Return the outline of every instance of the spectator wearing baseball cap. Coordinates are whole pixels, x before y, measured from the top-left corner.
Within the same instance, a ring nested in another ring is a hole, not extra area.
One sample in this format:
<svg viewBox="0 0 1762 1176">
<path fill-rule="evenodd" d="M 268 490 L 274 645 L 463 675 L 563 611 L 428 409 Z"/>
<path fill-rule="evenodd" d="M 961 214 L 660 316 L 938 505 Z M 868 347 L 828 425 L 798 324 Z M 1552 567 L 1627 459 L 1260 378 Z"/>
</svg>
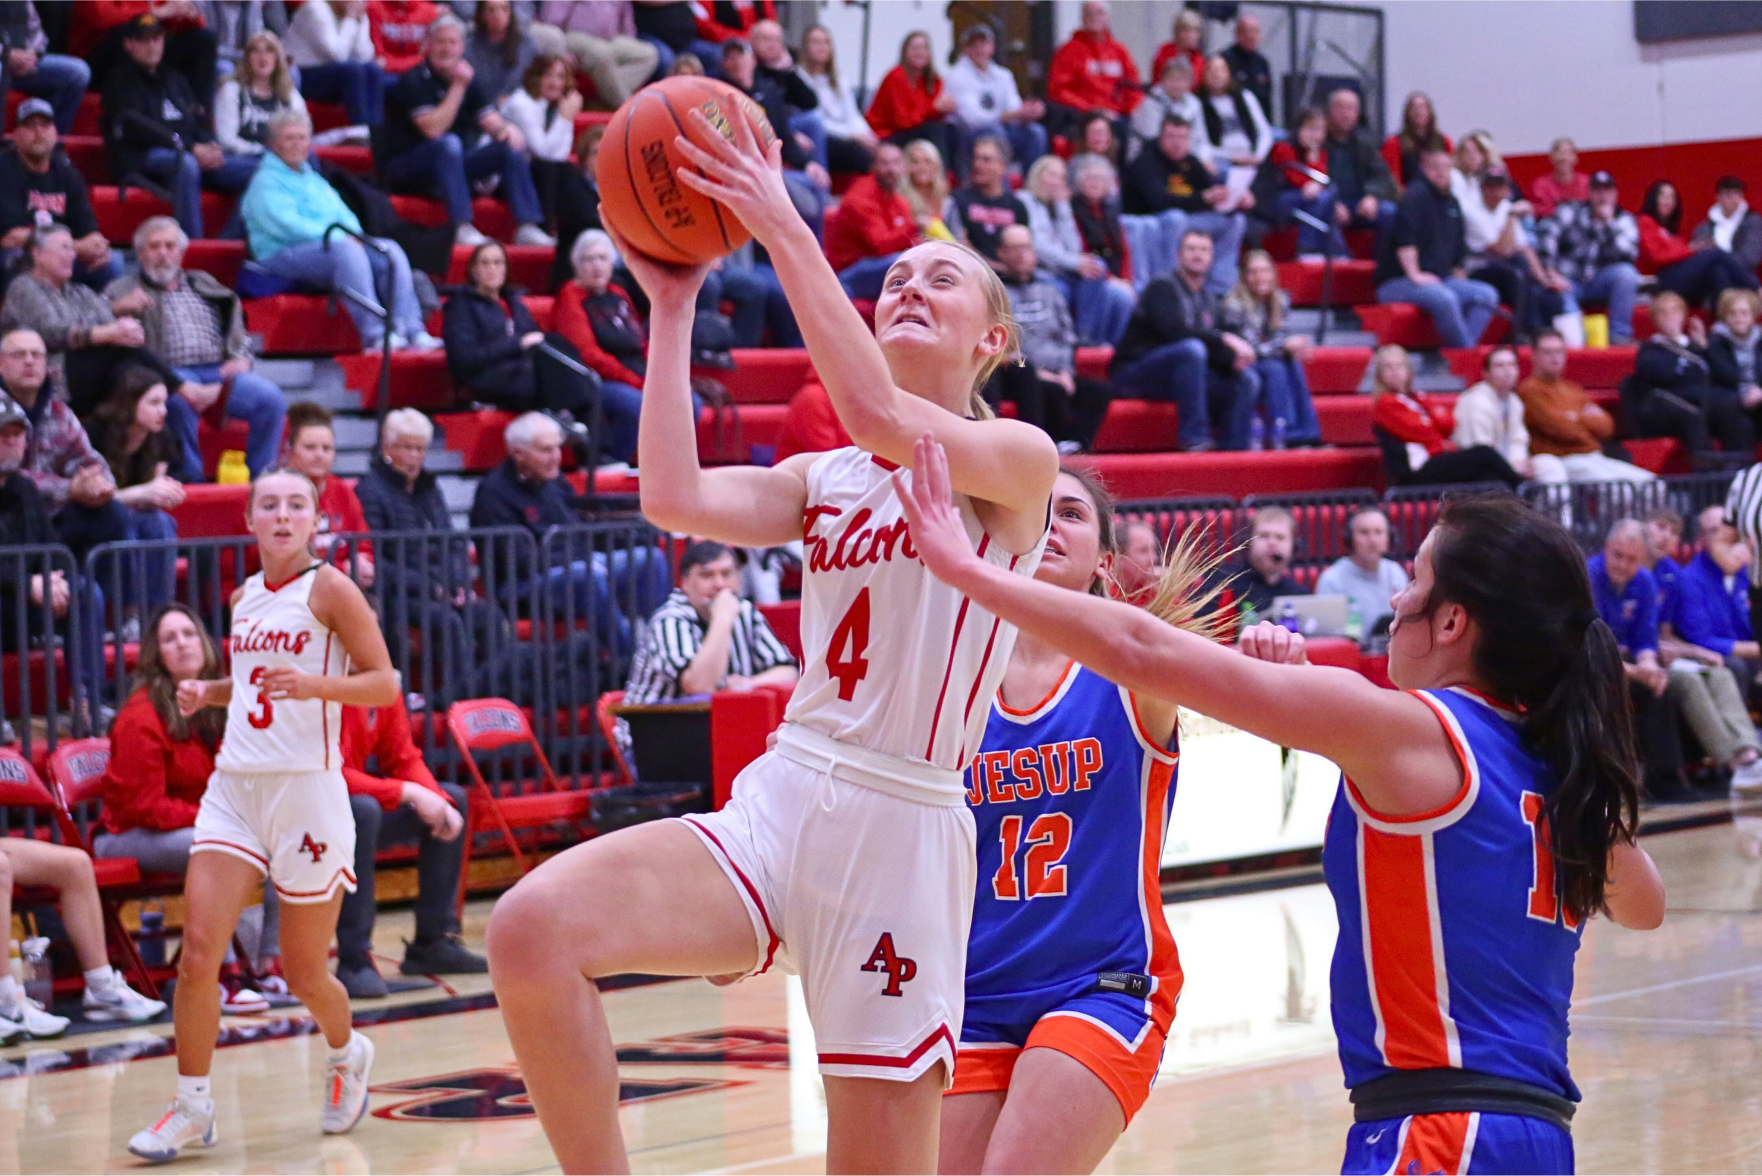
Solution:
<svg viewBox="0 0 1762 1176">
<path fill-rule="evenodd" d="M 1484 282 L 1499 290 L 1502 302 L 1511 308 L 1515 330 L 1527 337 L 1562 316 L 1574 316 L 1566 325 L 1578 338 L 1575 345 L 1582 345 L 1582 330 L 1568 281 L 1548 273 L 1542 266 L 1521 220 L 1529 211 L 1528 202 L 1514 201 L 1511 180 L 1502 165 L 1488 167 L 1475 181 L 1466 185 L 1458 200 L 1463 212 L 1468 258 L 1465 266 L 1471 279 Z"/>
<path fill-rule="evenodd" d="M 182 75 L 205 110 L 211 102 L 216 86 L 218 39 L 207 27 L 194 0 L 98 0 L 73 4 L 69 52 L 86 60 L 93 76 L 104 81 L 113 76 L 118 66 L 128 59 L 124 41 L 154 28 L 165 37 L 164 68 Z"/>
<path fill-rule="evenodd" d="M 1022 100 L 1012 73 L 994 61 L 995 35 L 989 26 L 981 22 L 968 29 L 962 38 L 962 54 L 949 69 L 945 82 L 947 92 L 956 100 L 952 118 L 957 130 L 956 167 L 964 181 L 975 139 L 984 134 L 1002 135 L 1009 141 L 1015 162 L 1024 173 L 1047 149 L 1046 128 L 1038 121 L 1046 112 L 1040 100 Z"/>
<path fill-rule="evenodd" d="M 35 4 L 26 1 L 0 5 L 0 47 L 4 48 L 8 87 L 30 96 L 49 99 L 57 129 L 63 134 L 69 133 L 91 78 L 91 67 L 78 57 L 48 53 L 49 42 Z"/>
<path fill-rule="evenodd" d="M 1639 253 L 1639 229 L 1635 216 L 1621 208 L 1615 180 L 1607 171 L 1598 171 L 1590 177 L 1587 200 L 1562 203 L 1552 216 L 1538 221 L 1536 251 L 1551 280 L 1554 274 L 1566 278 L 1577 301 L 1607 305 L 1610 342 L 1619 346 L 1633 343 L 1633 313 L 1641 278 L 1636 265 Z"/>
<path fill-rule="evenodd" d="M 21 255 L 32 229 L 50 224 L 64 224 L 74 237 L 76 254 L 75 279 L 98 290 L 122 273 L 122 267 L 96 223 L 87 184 L 59 146 L 59 134 L 50 102 L 32 97 L 19 105 L 12 147 L 0 153 L 0 255 L 8 266 Z"/>
<path fill-rule="evenodd" d="M 123 54 L 106 74 L 102 100 L 102 131 L 118 180 L 150 183 L 167 189 L 177 220 L 191 239 L 205 236 L 201 214 L 201 190 L 208 186 L 224 192 L 240 192 L 247 186 L 258 160 L 244 157 L 227 158 L 211 130 L 212 64 L 206 90 L 195 88 L 187 74 L 169 66 L 167 30 L 151 13 L 137 15 L 121 27 Z"/>
</svg>

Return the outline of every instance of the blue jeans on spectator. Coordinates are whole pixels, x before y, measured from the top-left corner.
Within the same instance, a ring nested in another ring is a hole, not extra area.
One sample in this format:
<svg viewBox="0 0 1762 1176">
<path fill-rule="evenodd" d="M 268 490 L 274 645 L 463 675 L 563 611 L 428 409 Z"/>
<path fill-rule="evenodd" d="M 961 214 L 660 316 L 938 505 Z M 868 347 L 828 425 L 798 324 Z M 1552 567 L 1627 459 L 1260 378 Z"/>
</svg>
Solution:
<svg viewBox="0 0 1762 1176">
<path fill-rule="evenodd" d="M 467 149 L 456 134 L 447 133 L 387 161 L 384 167 L 386 178 L 396 185 L 427 184 L 438 190 L 448 209 L 448 219 L 454 226 L 472 222 L 471 181 L 495 174 L 501 177 L 500 193 L 507 202 L 517 225 L 538 224 L 544 219 L 525 151 L 514 152 L 505 143 L 485 137 Z"/>
<path fill-rule="evenodd" d="M 1261 386 L 1261 405 L 1267 425 L 1266 432 L 1271 448 L 1281 448 L 1286 445 L 1320 443 L 1321 434 L 1303 364 L 1287 353 L 1260 358 L 1252 367 Z"/>
<path fill-rule="evenodd" d="M 132 583 L 132 576 L 125 577 L 123 604 L 132 607 L 144 604 L 149 611 L 170 600 L 175 591 L 175 552 L 167 549 L 146 553 L 144 557 L 145 584 Z M 169 541 L 178 538 L 177 524 L 170 514 L 158 509 L 129 509 L 127 539 L 142 541 Z M 123 566 L 131 571 L 135 565 L 128 559 Z"/>
<path fill-rule="evenodd" d="M 602 642 L 613 643 L 619 655 L 629 655 L 635 647 L 631 618 L 646 619 L 671 591 L 671 566 L 660 548 L 646 547 L 610 552 L 594 552 L 590 560 L 576 560 L 566 567 L 551 567 L 543 578 L 513 581 L 503 594 L 518 601 L 529 601 L 541 582 L 554 592 L 569 591 L 577 619 L 595 618 L 595 630 Z M 565 619 L 565 600 L 560 595 L 553 598 L 553 621 Z"/>
<path fill-rule="evenodd" d="M 408 259 L 399 245 L 388 238 L 374 238 L 389 249 L 389 256 L 365 249 L 359 242 L 338 232 L 331 237 L 328 250 L 321 240 L 289 246 L 259 261 L 271 273 L 299 282 L 348 290 L 381 305 L 385 274 L 390 266 L 392 292 L 391 329 L 408 340 L 424 330 L 422 313 L 413 288 Z M 358 329 L 365 351 L 380 347 L 384 328 L 380 317 L 349 299 L 341 299 Z"/>
<path fill-rule="evenodd" d="M 878 301 L 885 275 L 900 254 L 892 253 L 876 257 L 862 258 L 839 272 L 838 276 L 848 296 L 854 299 Z"/>
<path fill-rule="evenodd" d="M 1034 161 L 1047 152 L 1048 140 L 1045 126 L 1037 122 L 995 122 L 968 125 L 954 118 L 956 141 L 955 167 L 959 179 L 964 183 L 969 175 L 973 145 L 982 136 L 996 136 L 1004 138 L 1010 146 L 1012 164 L 1020 168 L 1024 176 Z"/>
<path fill-rule="evenodd" d="M 1480 339 L 1499 304 L 1498 290 L 1488 284 L 1463 278 L 1445 277 L 1436 282 L 1421 284 L 1402 276 L 1385 282 L 1377 287 L 1377 301 L 1382 304 L 1403 303 L 1415 305 L 1431 317 L 1443 347 L 1462 348 L 1474 346 Z"/>
<path fill-rule="evenodd" d="M 672 48 L 664 42 L 657 38 L 639 33 L 638 38 L 653 47 L 657 54 L 657 67 L 649 80 L 658 80 L 668 75 L 675 61 L 675 54 Z"/>
<path fill-rule="evenodd" d="M 1213 447 L 1213 417 L 1225 420 L 1224 450 L 1246 450 L 1259 391 L 1259 380 L 1252 369 L 1223 374 L 1210 367 L 1204 341 L 1193 337 L 1158 346 L 1114 374 L 1114 387 L 1119 394 L 1148 400 L 1171 401 L 1177 403 L 1180 444 L 1185 451 L 1201 451 Z"/>
<path fill-rule="evenodd" d="M 1091 279 L 1074 278 L 1071 299 L 1079 344 L 1114 346 L 1121 337 L 1138 300 L 1130 287 L 1107 278 Z"/>
<path fill-rule="evenodd" d="M 1754 290 L 1758 288 L 1758 275 L 1745 269 L 1731 254 L 1716 248 L 1699 250 L 1685 258 L 1660 268 L 1656 276 L 1659 287 L 1678 294 L 1693 307 L 1710 307 L 1725 289 L 1739 287 Z"/>
<path fill-rule="evenodd" d="M 1139 294 L 1151 279 L 1173 273 L 1177 265 L 1180 240 L 1188 230 L 1202 232 L 1213 238 L 1214 260 L 1208 276 L 1207 289 L 1221 297 L 1234 287 L 1238 274 L 1239 257 L 1247 220 L 1242 213 L 1192 212 L 1170 209 L 1151 216 L 1128 215 L 1119 219 L 1133 258 L 1133 286 Z"/>
<path fill-rule="evenodd" d="M 1600 267 L 1588 281 L 1573 283 L 1573 293 L 1580 302 L 1605 303 L 1609 320 L 1609 336 L 1612 344 L 1629 344 L 1633 342 L 1633 314 L 1641 278 L 1636 267 L 1628 262 Z"/>
<path fill-rule="evenodd" d="M 54 110 L 54 119 L 58 132 L 64 136 L 71 132 L 78 111 L 91 79 L 91 69 L 86 61 L 76 57 L 54 54 L 39 56 L 35 70 L 26 76 L 9 75 L 9 87 L 27 95 L 47 99 Z"/>
<path fill-rule="evenodd" d="M 638 432 L 642 395 L 640 390 L 618 381 L 601 380 L 600 391 L 603 430 L 600 448 L 603 454 L 621 462 L 632 463 L 636 460 Z"/>
<path fill-rule="evenodd" d="M 226 418 L 245 421 L 249 429 L 246 452 L 247 465 L 253 478 L 274 465 L 280 452 L 287 411 L 286 399 L 279 385 L 254 372 L 244 372 L 235 377 L 224 410 Z M 181 480 L 195 482 L 203 481 L 203 469 L 198 437 L 199 415 L 186 399 L 174 393 L 167 401 L 168 426 L 183 442 L 185 465 Z M 209 384 L 222 382 L 219 365 L 204 365 L 173 370 L 189 382 Z"/>
<path fill-rule="evenodd" d="M 766 292 L 764 284 L 751 269 L 742 269 L 726 264 L 720 269 L 711 271 L 706 275 L 700 298 L 701 308 L 715 310 L 725 300 L 733 304 L 730 321 L 736 348 L 755 348 L 760 346 L 766 317 Z"/>
<path fill-rule="evenodd" d="M 767 264 L 752 264 L 750 248 L 744 247 L 725 261 L 721 270 L 712 272 L 721 279 L 721 295 L 735 303 L 735 313 L 732 320 L 736 343 L 740 347 L 760 347 L 763 328 L 769 326 L 772 336 L 772 346 L 795 348 L 803 346 L 802 337 L 775 270 Z"/>
<path fill-rule="evenodd" d="M 354 62 L 325 63 L 303 67 L 299 79 L 299 92 L 308 101 L 344 104 L 350 125 L 378 126 L 383 117 L 383 95 L 387 76 L 376 61 Z"/>
<path fill-rule="evenodd" d="M 1279 193 L 1276 200 L 1277 213 L 1274 223 L 1280 227 L 1297 224 L 1297 250 L 1299 255 L 1330 254 L 1337 258 L 1347 257 L 1347 250 L 1343 234 L 1336 222 L 1335 211 L 1340 203 L 1332 187 L 1326 187 L 1313 198 L 1305 198 L 1299 190 L 1288 190 Z M 1296 211 L 1301 211 L 1333 227 L 1329 233 L 1324 233 L 1294 217 Z"/>
<path fill-rule="evenodd" d="M 174 216 L 187 235 L 197 239 L 205 236 L 201 211 L 201 193 L 204 186 L 223 192 L 236 193 L 247 187 L 260 162 L 259 157 L 228 155 L 219 168 L 204 171 L 192 153 L 167 148 L 154 148 L 149 152 L 141 170 L 148 178 L 161 182 L 171 190 Z"/>
</svg>

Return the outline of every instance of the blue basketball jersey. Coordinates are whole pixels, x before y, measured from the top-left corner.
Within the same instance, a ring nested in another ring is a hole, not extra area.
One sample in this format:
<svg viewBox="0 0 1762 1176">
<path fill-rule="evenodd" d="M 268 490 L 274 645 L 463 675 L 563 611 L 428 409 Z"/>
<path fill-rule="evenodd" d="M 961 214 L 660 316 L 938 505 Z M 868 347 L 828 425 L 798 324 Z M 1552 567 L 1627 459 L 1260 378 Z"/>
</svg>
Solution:
<svg viewBox="0 0 1762 1176">
<path fill-rule="evenodd" d="M 1416 691 L 1438 715 L 1463 765 L 1464 786 L 1447 805 L 1431 812 L 1393 818 L 1374 814 L 1344 777 L 1329 822 L 1324 849 L 1324 872 L 1338 912 L 1339 934 L 1332 970 L 1332 1010 L 1346 1082 L 1350 1088 L 1397 1070 L 1459 1067 L 1526 1082 L 1576 1101 L 1580 1097 L 1567 1068 L 1568 1013 L 1581 928 L 1567 915 L 1560 900 L 1541 804 L 1557 783 L 1553 771 L 1521 742 L 1515 714 L 1468 690 Z"/>
<path fill-rule="evenodd" d="M 1082 1014 L 1105 1021 L 1131 1044 L 1150 1021 L 1167 1031 L 1183 978 L 1176 948 L 1163 915 L 1159 879 L 1161 853 L 1174 789 L 1177 754 L 1153 744 L 1143 733 L 1129 692 L 1073 662 L 1053 692 L 1030 711 L 1013 711 L 995 699 L 979 753 L 968 770 L 968 798 L 977 829 L 978 877 L 967 964 L 967 1041 L 1018 1036 L 1002 1026 L 1030 1027 L 1043 1012 L 1094 990 L 1098 972 L 1124 972 L 1152 977 L 1150 996 L 1110 1006 L 1115 1012 Z"/>
</svg>

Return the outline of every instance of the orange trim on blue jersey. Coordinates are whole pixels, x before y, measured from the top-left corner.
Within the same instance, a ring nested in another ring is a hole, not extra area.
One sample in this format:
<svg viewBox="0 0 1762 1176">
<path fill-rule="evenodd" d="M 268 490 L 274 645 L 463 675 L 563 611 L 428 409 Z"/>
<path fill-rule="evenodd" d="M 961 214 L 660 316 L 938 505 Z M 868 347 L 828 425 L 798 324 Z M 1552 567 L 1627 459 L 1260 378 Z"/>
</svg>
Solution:
<svg viewBox="0 0 1762 1176">
<path fill-rule="evenodd" d="M 1358 870 L 1370 995 L 1377 1026 L 1377 1044 L 1386 1064 L 1397 1069 L 1420 1069 L 1461 1066 L 1460 1048 L 1448 1005 L 1448 979 L 1441 951 L 1430 833 L 1414 836 L 1386 832 L 1359 823 Z"/>
<path fill-rule="evenodd" d="M 1402 1122 L 1401 1147 L 1391 1172 L 1467 1173 L 1471 1159 L 1480 1116 L 1478 1112 L 1453 1112 L 1411 1116 Z"/>
<path fill-rule="evenodd" d="M 1351 779 L 1343 774 L 1342 778 L 1356 805 L 1363 813 L 1377 821 L 1392 824 L 1414 824 L 1434 820 L 1448 815 L 1466 800 L 1474 790 L 1477 768 L 1471 753 L 1461 737 L 1453 716 L 1440 704 L 1428 696 L 1426 692 L 1417 690 L 1406 692 L 1424 703 L 1438 719 L 1462 769 L 1462 785 L 1447 803 L 1430 810 L 1414 814 L 1390 815 L 1373 808 L 1365 799 Z"/>
<path fill-rule="evenodd" d="M 1024 1049 L 1049 1048 L 1076 1059 L 1104 1083 L 1115 1097 L 1128 1124 L 1149 1097 L 1166 1045 L 1166 1035 L 1162 1026 L 1149 1025 L 1135 1051 L 1123 1046 L 1115 1036 L 1085 1018 L 1055 1013 L 1040 1020 L 1029 1034 Z"/>
<path fill-rule="evenodd" d="M 1178 750 L 1174 747 L 1164 747 L 1148 733 L 1138 708 L 1136 693 L 1121 689 L 1127 703 L 1127 709 L 1135 731 L 1144 748 L 1160 759 L 1167 759 L 1171 762 L 1178 758 Z M 1178 741 L 1178 718 L 1176 725 L 1171 732 L 1171 741 Z"/>
<path fill-rule="evenodd" d="M 957 1052 L 954 1077 L 944 1096 L 1004 1091 L 1009 1088 L 1015 1064 L 1021 1053 L 1021 1048 L 1005 1043 L 994 1045 L 977 1046 L 964 1043 Z"/>
<path fill-rule="evenodd" d="M 1007 714 L 1019 717 L 1026 717 L 1034 715 L 1043 709 L 1058 695 L 1079 665 L 1072 658 L 1066 665 L 1047 694 L 1031 707 L 1024 709 L 1011 708 L 1004 700 L 1000 689 L 996 702 L 998 708 Z"/>
<path fill-rule="evenodd" d="M 1152 1021 L 1158 1030 L 1165 1033 L 1174 1019 L 1177 1001 L 1185 982 L 1176 942 L 1166 922 L 1160 884 L 1160 856 L 1166 833 L 1167 794 L 1174 777 L 1175 763 L 1153 758 L 1148 765 L 1144 811 L 1144 838 L 1141 846 L 1143 915 L 1150 940 L 1150 971 L 1156 980 L 1156 987 L 1147 1001 Z"/>
</svg>

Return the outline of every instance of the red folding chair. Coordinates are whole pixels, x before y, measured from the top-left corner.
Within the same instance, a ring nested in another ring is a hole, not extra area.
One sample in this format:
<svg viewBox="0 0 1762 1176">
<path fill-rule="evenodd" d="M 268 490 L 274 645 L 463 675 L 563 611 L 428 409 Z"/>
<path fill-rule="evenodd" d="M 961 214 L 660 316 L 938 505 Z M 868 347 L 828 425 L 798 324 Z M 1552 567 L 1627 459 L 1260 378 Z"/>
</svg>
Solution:
<svg viewBox="0 0 1762 1176">
<path fill-rule="evenodd" d="M 0 836 L 29 837 L 90 852 L 76 824 L 60 797 L 45 784 L 29 761 L 13 747 L 0 747 Z M 132 938 L 121 925 L 119 910 L 122 901 L 142 879 L 134 858 L 92 859 L 106 933 L 126 965 L 125 970 L 150 998 L 156 998 L 156 988 Z M 14 903 L 22 906 L 58 902 L 57 893 L 41 887 L 14 887 Z M 87 740 L 80 743 L 107 743 L 103 740 Z"/>
<path fill-rule="evenodd" d="M 615 787 L 633 784 L 635 775 L 624 755 L 620 743 L 616 737 L 617 716 L 614 711 L 623 701 L 626 692 L 620 690 L 603 693 L 598 700 L 595 709 L 597 722 L 602 736 L 617 768 L 617 778 L 613 783 Z"/>
<path fill-rule="evenodd" d="M 592 798 L 588 791 L 567 789 L 561 784 L 536 739 L 525 713 L 507 699 L 492 698 L 456 702 L 448 709 L 447 726 L 471 780 L 458 904 L 462 910 L 474 835 L 479 832 L 499 832 L 508 845 L 523 876 L 531 867 L 514 830 L 535 829 L 561 822 L 586 822 L 591 836 Z M 517 770 L 492 788 L 473 753 L 496 753 L 517 745 L 527 746 L 537 770 L 537 779 Z"/>
</svg>

